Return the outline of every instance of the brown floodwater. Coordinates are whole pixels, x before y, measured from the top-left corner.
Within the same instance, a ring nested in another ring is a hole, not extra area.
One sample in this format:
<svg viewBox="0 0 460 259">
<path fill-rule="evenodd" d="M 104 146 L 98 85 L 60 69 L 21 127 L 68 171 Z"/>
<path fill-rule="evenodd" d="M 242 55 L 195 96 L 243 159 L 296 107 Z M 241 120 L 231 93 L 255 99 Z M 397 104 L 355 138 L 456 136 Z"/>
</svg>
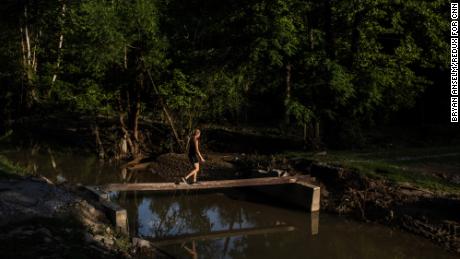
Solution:
<svg viewBox="0 0 460 259">
<path fill-rule="evenodd" d="M 112 198 L 128 210 L 130 222 L 130 232 L 158 243 L 163 251 L 176 258 L 210 258 L 349 258 L 458 258 L 427 240 L 409 233 L 375 224 L 361 223 L 334 215 L 323 213 L 312 213 L 276 205 L 267 204 L 259 194 L 249 191 L 233 190 L 221 193 L 179 193 L 167 195 L 132 193 L 115 193 Z"/>
<path fill-rule="evenodd" d="M 111 198 L 128 210 L 130 233 L 157 242 L 161 250 L 175 258 L 352 258 L 459 258 L 421 237 L 377 224 L 361 223 L 341 217 L 324 213 L 308 213 L 304 211 L 286 207 L 276 203 L 270 203 L 261 195 L 248 189 L 219 192 L 199 192 L 159 194 L 132 192 L 112 193 Z M 163 181 L 151 173 L 139 173 L 133 174 L 119 169 L 117 165 L 101 164 L 96 157 L 75 152 L 58 152 L 45 149 L 10 149 L 0 148 L 0 154 L 12 162 L 43 175 L 54 181 L 65 179 L 70 182 L 94 185 L 112 182 L 133 181 Z"/>
</svg>

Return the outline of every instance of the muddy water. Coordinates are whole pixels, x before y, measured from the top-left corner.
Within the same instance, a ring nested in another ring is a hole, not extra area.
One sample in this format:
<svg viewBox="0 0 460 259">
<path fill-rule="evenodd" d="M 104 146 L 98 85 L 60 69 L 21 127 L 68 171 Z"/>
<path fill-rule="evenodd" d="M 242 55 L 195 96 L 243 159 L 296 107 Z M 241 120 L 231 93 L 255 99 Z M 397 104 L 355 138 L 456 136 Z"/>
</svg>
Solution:
<svg viewBox="0 0 460 259">
<path fill-rule="evenodd" d="M 59 152 L 46 148 L 30 148 L 26 149 L 8 148 L 0 148 L 0 155 L 5 157 L 14 164 L 16 164 L 24 168 L 28 171 L 42 175 L 54 182 L 67 181 L 74 183 L 79 183 L 87 185 L 94 185 L 117 182 L 132 182 L 155 181 L 162 181 L 160 177 L 152 173 L 144 172 L 130 172 L 126 170 L 120 170 L 118 165 L 114 163 L 103 163 L 95 156 L 80 153 L 72 151 L 66 152 Z"/>
<path fill-rule="evenodd" d="M 168 194 L 114 193 L 111 197 L 128 210 L 131 233 L 157 242 L 162 250 L 175 258 L 335 258 L 458 258 L 423 238 L 404 232 L 373 224 L 364 224 L 327 214 L 312 214 L 284 207 L 280 204 L 267 204 L 263 196 L 248 190 L 232 190 L 218 193 L 182 193 Z M 3 149 L 0 153 L 15 163 L 41 174 L 55 181 L 65 179 L 71 182 L 93 185 L 111 182 L 132 181 L 158 181 L 162 180 L 150 173 L 131 174 L 118 169 L 116 165 L 101 164 L 95 157 L 70 152 L 60 153 L 47 150 L 29 150 Z"/>
<path fill-rule="evenodd" d="M 161 249 L 176 258 L 210 258 L 374 258 L 457 258 L 425 239 L 400 231 L 373 224 L 364 224 L 327 214 L 312 214 L 290 208 L 283 208 L 280 204 L 274 205 L 259 203 L 257 199 L 264 200 L 257 193 L 245 191 L 235 191 L 220 193 L 178 193 L 174 195 L 142 195 L 138 193 L 121 193 L 114 197 L 120 204 L 128 209 L 131 232 L 158 243 Z"/>
</svg>

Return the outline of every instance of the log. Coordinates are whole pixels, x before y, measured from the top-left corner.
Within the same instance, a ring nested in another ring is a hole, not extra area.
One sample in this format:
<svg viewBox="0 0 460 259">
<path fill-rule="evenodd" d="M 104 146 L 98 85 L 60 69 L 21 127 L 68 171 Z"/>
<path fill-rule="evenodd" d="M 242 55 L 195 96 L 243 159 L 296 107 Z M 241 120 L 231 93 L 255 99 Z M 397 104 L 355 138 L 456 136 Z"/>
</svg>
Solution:
<svg viewBox="0 0 460 259">
<path fill-rule="evenodd" d="M 146 170 L 153 165 L 155 164 L 152 162 L 144 162 L 146 163 L 142 163 L 136 164 L 126 168 L 127 170 L 132 171 L 141 171 Z"/>
</svg>

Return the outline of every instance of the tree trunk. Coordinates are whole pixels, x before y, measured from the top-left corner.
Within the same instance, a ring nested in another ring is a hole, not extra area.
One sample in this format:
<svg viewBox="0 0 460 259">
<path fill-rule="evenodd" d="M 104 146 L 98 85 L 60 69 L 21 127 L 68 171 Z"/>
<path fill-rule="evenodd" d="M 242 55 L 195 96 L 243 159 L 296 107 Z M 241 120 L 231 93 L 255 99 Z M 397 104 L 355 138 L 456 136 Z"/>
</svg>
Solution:
<svg viewBox="0 0 460 259">
<path fill-rule="evenodd" d="M 289 63 L 288 63 L 285 68 L 286 68 L 286 83 L 285 102 L 284 100 L 285 106 L 285 120 L 286 124 L 289 124 L 290 122 L 290 118 L 288 110 L 288 105 L 290 101 L 291 97 L 291 75 L 292 65 Z"/>
<path fill-rule="evenodd" d="M 303 139 L 304 143 L 307 143 L 307 133 L 308 135 L 307 127 L 307 123 L 303 123 Z"/>
<path fill-rule="evenodd" d="M 134 139 L 139 142 L 139 136 L 138 123 L 140 115 L 141 102 L 140 97 L 140 91 L 136 90 L 135 90 L 130 94 L 131 98 L 128 116 L 129 116 L 128 121 L 129 119 L 129 129 L 132 131 Z"/>
<path fill-rule="evenodd" d="M 334 59 L 335 57 L 335 47 L 334 49 L 335 43 L 335 38 L 333 30 L 332 9 L 332 1 L 330 0 L 326 0 L 325 3 L 324 15 L 325 19 L 325 24 L 326 42 L 327 46 L 326 51 L 330 59 Z"/>
<path fill-rule="evenodd" d="M 134 137 L 130 131 L 129 127 L 126 125 L 125 120 L 125 110 L 123 107 L 123 103 L 122 96 L 121 94 L 119 97 L 119 120 L 121 129 L 123 133 L 123 137 L 121 141 L 121 147 L 120 149 L 122 158 L 127 156 L 128 155 L 132 155 L 130 156 L 134 159 L 140 156 L 141 154 L 137 140 Z M 127 95 L 125 99 L 129 99 Z M 129 106 L 125 106 L 127 107 L 126 109 L 129 109 Z"/>
<path fill-rule="evenodd" d="M 320 139 L 320 125 L 319 121 L 316 121 L 315 124 L 315 137 L 316 141 L 319 141 Z"/>
<path fill-rule="evenodd" d="M 41 32 L 37 33 L 35 40 L 33 39 L 33 35 L 29 29 L 28 22 L 28 12 L 27 5 L 25 5 L 23 15 L 23 22 L 20 27 L 21 39 L 22 62 L 23 70 L 23 81 L 25 86 L 23 94 L 25 102 L 25 107 L 28 111 L 32 106 L 37 97 L 34 81 L 38 64 L 36 54 L 38 46 L 38 40 L 40 36 Z"/>
<path fill-rule="evenodd" d="M 95 139 L 97 150 L 98 148 L 98 153 L 99 159 L 103 160 L 105 157 L 105 151 L 103 145 L 103 144 L 100 138 L 99 129 L 97 125 L 96 125 L 94 126 L 93 127 L 93 134 L 95 135 Z"/>
<path fill-rule="evenodd" d="M 61 25 L 61 32 L 59 37 L 59 41 L 57 49 L 57 53 L 56 70 L 52 78 L 51 84 L 51 88 L 53 86 L 57 78 L 57 75 L 60 68 L 61 60 L 61 55 L 64 39 L 63 28 L 62 28 L 64 21 L 66 13 L 66 2 L 62 0 L 61 13 L 60 21 Z M 49 90 L 48 95 L 50 92 Z"/>
<path fill-rule="evenodd" d="M 180 137 L 175 127 L 174 121 L 173 120 L 169 113 L 167 108 L 166 107 L 162 101 L 162 106 L 164 113 L 165 114 L 169 124 L 172 130 L 177 143 L 182 151 L 186 151 L 185 150 L 183 143 L 183 142 Z"/>
<path fill-rule="evenodd" d="M 162 97 L 159 93 L 159 91 L 156 86 L 152 76 L 149 70 L 146 70 L 153 87 L 155 92 L 159 96 L 159 100 L 163 111 L 174 135 L 176 141 L 180 149 L 184 152 L 186 147 L 183 143 L 183 141 L 180 137 L 176 129 L 174 121 L 169 112 L 166 104 Z"/>
</svg>

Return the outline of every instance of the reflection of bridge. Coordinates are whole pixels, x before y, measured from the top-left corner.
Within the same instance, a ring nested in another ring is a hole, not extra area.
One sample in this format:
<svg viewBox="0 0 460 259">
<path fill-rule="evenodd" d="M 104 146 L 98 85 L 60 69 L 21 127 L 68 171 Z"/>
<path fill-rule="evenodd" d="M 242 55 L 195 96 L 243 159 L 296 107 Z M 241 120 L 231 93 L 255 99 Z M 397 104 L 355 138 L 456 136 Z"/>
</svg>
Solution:
<svg viewBox="0 0 460 259">
<path fill-rule="evenodd" d="M 235 236 L 240 236 L 257 235 L 274 233 L 283 232 L 288 232 L 296 230 L 295 226 L 283 225 L 278 226 L 254 228 L 226 230 L 215 231 L 207 233 L 190 234 L 176 235 L 178 236 L 149 239 L 154 245 L 158 246 L 162 246 L 174 244 L 179 244 L 192 241 L 202 240 L 217 239 L 230 237 Z"/>
<path fill-rule="evenodd" d="M 177 184 L 169 182 L 157 183 L 115 183 L 97 187 L 86 187 L 90 192 L 97 195 L 104 205 L 106 212 L 108 216 L 116 226 L 127 232 L 128 225 L 127 223 L 128 219 L 126 210 L 113 203 L 108 200 L 108 192 L 113 191 L 136 191 L 167 192 L 197 190 L 224 189 L 229 188 L 239 188 L 244 187 L 254 189 L 264 193 L 268 199 L 273 199 L 280 200 L 286 203 L 302 207 L 312 212 L 319 211 L 320 203 L 320 187 L 308 183 L 308 178 L 300 176 L 301 177 L 270 177 L 246 179 L 211 181 L 204 181 L 194 184 L 189 185 L 182 183 Z"/>
<path fill-rule="evenodd" d="M 156 247 L 177 244 L 182 244 L 195 241 L 199 241 L 216 239 L 220 239 L 238 236 L 265 235 L 267 234 L 296 231 L 294 230 L 306 231 L 305 234 L 310 235 L 315 235 L 319 233 L 319 212 L 314 212 L 309 215 L 310 225 L 307 229 L 302 229 L 305 227 L 301 227 L 284 223 L 278 224 L 273 226 L 265 227 L 234 229 L 231 227 L 227 230 L 222 230 L 205 233 L 200 233 L 184 234 L 170 237 L 152 238 L 148 238 L 148 240 L 137 238 L 133 238 L 134 241 L 139 242 L 148 243 Z"/>
</svg>

